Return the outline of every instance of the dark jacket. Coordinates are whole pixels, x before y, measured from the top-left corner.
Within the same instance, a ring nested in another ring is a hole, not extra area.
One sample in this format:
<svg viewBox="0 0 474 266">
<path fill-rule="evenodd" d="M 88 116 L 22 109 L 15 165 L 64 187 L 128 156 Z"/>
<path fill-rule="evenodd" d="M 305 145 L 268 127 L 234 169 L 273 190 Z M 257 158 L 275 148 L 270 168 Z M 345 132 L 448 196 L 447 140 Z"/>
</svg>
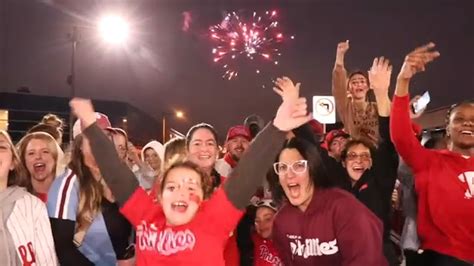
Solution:
<svg viewBox="0 0 474 266">
<path fill-rule="evenodd" d="M 336 186 L 350 192 L 381 219 L 384 225 L 384 239 L 388 239 L 390 231 L 391 196 L 394 188 L 397 175 L 398 164 L 399 158 L 390 137 L 389 122 L 389 117 L 379 117 L 379 130 L 380 138 L 378 147 L 372 155 L 373 163 L 371 169 L 366 171 L 358 181 L 351 187 L 350 178 L 346 170 L 341 163 L 330 157 L 325 149 L 321 149 L 315 140 L 307 125 L 302 126 L 294 131 L 295 135 L 306 139 L 312 142 L 320 151 L 323 164 Z"/>
</svg>

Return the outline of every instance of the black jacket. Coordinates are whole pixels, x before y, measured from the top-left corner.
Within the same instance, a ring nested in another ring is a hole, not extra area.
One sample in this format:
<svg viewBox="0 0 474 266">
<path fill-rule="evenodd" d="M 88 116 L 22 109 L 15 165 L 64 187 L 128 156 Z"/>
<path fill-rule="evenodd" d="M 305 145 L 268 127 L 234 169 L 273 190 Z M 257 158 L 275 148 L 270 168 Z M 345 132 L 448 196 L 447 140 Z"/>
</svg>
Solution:
<svg viewBox="0 0 474 266">
<path fill-rule="evenodd" d="M 329 156 L 327 152 L 316 144 L 321 154 L 323 164 L 326 168 L 330 176 L 334 178 L 335 185 L 352 193 L 358 199 L 381 219 L 384 225 L 384 240 L 388 239 L 390 234 L 391 197 L 396 181 L 399 158 L 390 137 L 389 122 L 389 117 L 379 117 L 379 128 L 380 138 L 378 147 L 372 155 L 373 164 L 371 169 L 366 171 L 358 181 L 352 187 L 350 184 L 350 178 L 345 168 L 338 162 Z M 296 136 L 308 139 L 307 131 L 303 129 L 306 125 L 294 131 Z M 311 142 L 315 143 L 314 138 Z"/>
</svg>

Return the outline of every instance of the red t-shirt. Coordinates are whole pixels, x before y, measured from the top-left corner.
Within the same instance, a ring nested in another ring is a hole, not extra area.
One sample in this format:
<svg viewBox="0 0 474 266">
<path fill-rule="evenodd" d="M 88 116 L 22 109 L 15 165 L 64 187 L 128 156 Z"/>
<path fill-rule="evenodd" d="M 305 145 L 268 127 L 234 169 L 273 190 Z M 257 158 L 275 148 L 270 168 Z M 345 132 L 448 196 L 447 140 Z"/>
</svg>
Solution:
<svg viewBox="0 0 474 266">
<path fill-rule="evenodd" d="M 409 114 L 409 96 L 399 97 L 395 96 L 393 100 L 393 106 L 391 114 L 391 134 L 394 145 L 405 162 L 412 168 L 415 178 L 415 187 L 418 198 L 418 232 L 423 249 L 428 249 L 468 261 L 474 261 L 474 157 L 464 158 L 459 154 L 444 150 L 430 150 L 423 148 L 414 135 L 406 132 L 412 132 Z"/>
<path fill-rule="evenodd" d="M 243 214 L 241 210 L 235 208 L 228 199 L 223 189 L 219 187 L 209 200 L 203 202 L 193 220 L 187 224 L 179 226 L 166 226 L 166 219 L 161 206 L 154 204 L 152 199 L 142 188 L 138 188 L 120 210 L 124 215 L 137 229 L 137 265 L 170 265 L 174 266 L 183 265 L 219 265 L 224 266 L 224 247 L 229 237 L 230 232 L 234 229 Z"/>
<path fill-rule="evenodd" d="M 268 239 L 263 239 L 262 237 L 255 233 L 252 237 L 254 244 L 254 266 L 284 266 L 281 260 L 275 247 L 274 246 L 272 241 Z"/>
</svg>

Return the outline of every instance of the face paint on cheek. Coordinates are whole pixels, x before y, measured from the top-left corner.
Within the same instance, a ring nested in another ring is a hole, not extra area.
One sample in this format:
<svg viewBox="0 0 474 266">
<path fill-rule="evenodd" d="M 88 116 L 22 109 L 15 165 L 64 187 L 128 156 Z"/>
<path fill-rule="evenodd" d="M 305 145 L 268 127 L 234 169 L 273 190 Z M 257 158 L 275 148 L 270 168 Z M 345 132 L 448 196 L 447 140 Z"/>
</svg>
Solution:
<svg viewBox="0 0 474 266">
<path fill-rule="evenodd" d="M 199 206 L 201 204 L 201 200 L 199 196 L 193 193 L 190 193 L 189 198 L 190 201 L 194 202 Z"/>
</svg>

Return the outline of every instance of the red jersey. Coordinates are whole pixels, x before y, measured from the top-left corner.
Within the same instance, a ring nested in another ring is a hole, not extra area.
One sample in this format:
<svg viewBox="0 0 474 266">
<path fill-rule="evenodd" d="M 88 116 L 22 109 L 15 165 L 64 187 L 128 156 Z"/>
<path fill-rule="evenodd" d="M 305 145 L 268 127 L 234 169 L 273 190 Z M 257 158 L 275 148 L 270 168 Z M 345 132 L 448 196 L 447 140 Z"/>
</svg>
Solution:
<svg viewBox="0 0 474 266">
<path fill-rule="evenodd" d="M 121 211 L 124 215 L 137 229 L 137 265 L 171 265 L 175 266 L 204 265 L 219 265 L 224 266 L 224 248 L 230 233 L 235 227 L 241 217 L 244 213 L 232 205 L 221 187 L 208 200 L 203 202 L 195 217 L 188 224 L 177 226 L 166 226 L 166 219 L 161 206 L 154 204 L 152 199 L 142 188 L 138 188 L 122 207 Z"/>
<path fill-rule="evenodd" d="M 263 239 L 262 237 L 255 233 L 252 237 L 254 245 L 254 266 L 284 266 L 280 258 L 276 249 L 273 244 L 272 240 L 268 239 Z"/>
<path fill-rule="evenodd" d="M 418 198 L 418 211 L 417 218 L 419 235 L 422 249 L 428 249 L 474 263 L 474 157 L 466 158 L 457 153 L 444 150 L 430 150 L 423 148 L 414 135 L 406 132 L 412 132 L 409 114 L 409 95 L 402 97 L 394 97 L 391 115 L 391 136 L 397 150 L 405 162 L 412 168 L 415 178 L 415 187 Z"/>
</svg>

